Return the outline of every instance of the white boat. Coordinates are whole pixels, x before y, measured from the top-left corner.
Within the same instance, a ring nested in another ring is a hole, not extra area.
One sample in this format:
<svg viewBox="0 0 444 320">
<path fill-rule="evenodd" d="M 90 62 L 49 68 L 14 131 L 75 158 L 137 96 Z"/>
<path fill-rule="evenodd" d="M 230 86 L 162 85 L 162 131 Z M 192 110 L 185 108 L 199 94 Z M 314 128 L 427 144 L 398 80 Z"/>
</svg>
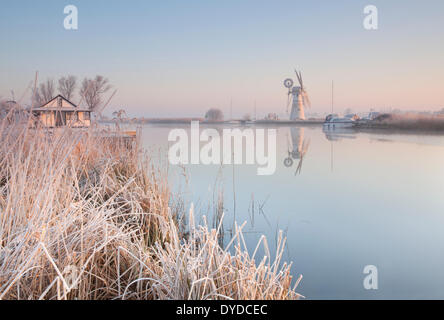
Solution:
<svg viewBox="0 0 444 320">
<path fill-rule="evenodd" d="M 324 129 L 333 130 L 337 128 L 349 128 L 354 126 L 356 122 L 357 118 L 353 116 L 351 117 L 340 117 L 336 114 L 329 114 L 326 118 L 323 124 Z"/>
</svg>

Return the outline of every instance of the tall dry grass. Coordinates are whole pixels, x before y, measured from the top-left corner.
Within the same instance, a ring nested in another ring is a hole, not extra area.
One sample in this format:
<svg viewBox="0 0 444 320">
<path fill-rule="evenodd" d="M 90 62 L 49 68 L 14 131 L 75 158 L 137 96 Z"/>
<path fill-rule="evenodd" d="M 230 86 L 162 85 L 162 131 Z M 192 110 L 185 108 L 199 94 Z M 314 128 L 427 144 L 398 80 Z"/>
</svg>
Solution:
<svg viewBox="0 0 444 320">
<path fill-rule="evenodd" d="M 225 249 L 218 242 L 221 223 L 217 229 L 194 224 L 194 212 L 190 209 L 188 233 L 180 233 L 175 217 L 182 214 L 171 209 L 171 194 L 163 174 L 151 166 L 147 157 L 141 155 L 136 145 L 131 148 L 121 139 L 103 137 L 91 129 L 82 131 L 68 128 L 51 131 L 41 128 L 35 128 L 12 121 L 1 120 L 0 128 L 0 299 L 295 299 L 300 297 L 295 291 L 298 281 L 292 282 L 289 265 L 280 263 L 285 239 L 280 238 L 275 260 L 264 259 L 255 263 L 255 252 L 251 255 L 247 252 L 242 233 L 242 226 L 237 226 L 235 237 Z M 264 237 L 259 244 L 267 246 Z"/>
</svg>

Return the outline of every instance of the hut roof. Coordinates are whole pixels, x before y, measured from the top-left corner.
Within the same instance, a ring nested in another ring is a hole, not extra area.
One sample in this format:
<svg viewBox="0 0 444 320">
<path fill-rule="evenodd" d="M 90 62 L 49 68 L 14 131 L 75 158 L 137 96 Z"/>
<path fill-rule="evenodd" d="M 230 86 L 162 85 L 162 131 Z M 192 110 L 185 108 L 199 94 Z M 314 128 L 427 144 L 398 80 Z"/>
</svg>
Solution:
<svg viewBox="0 0 444 320">
<path fill-rule="evenodd" d="M 91 111 L 90 109 L 84 108 L 83 109 L 78 107 L 78 106 L 67 99 L 60 95 L 58 95 L 52 99 L 41 106 L 36 108 L 31 109 L 34 111 Z"/>
</svg>

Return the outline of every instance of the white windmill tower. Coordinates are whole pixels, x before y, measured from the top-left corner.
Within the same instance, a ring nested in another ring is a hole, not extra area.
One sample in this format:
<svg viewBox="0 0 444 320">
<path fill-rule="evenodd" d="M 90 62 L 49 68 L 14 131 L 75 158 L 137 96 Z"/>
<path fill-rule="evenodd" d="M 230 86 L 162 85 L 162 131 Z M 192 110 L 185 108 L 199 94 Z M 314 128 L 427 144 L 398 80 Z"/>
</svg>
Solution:
<svg viewBox="0 0 444 320">
<path fill-rule="evenodd" d="M 303 84 L 302 76 L 300 70 L 299 72 L 295 70 L 296 75 L 300 86 L 294 86 L 293 80 L 289 78 L 284 81 L 284 86 L 288 89 L 288 93 L 287 112 L 288 114 L 288 108 L 290 104 L 290 99 L 292 99 L 292 107 L 290 115 L 290 120 L 305 120 L 305 114 L 304 109 L 310 107 L 311 105 L 308 95 Z"/>
</svg>

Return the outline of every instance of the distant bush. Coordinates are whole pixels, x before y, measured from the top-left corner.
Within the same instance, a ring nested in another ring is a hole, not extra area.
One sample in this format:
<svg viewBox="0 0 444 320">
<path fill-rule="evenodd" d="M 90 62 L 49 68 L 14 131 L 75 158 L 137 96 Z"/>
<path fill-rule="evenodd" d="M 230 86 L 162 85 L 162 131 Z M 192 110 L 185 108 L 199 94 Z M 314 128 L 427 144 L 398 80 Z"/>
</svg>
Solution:
<svg viewBox="0 0 444 320">
<path fill-rule="evenodd" d="M 205 120 L 210 121 L 222 121 L 224 120 L 224 116 L 223 112 L 220 109 L 212 108 L 208 110 L 205 115 Z"/>
<path fill-rule="evenodd" d="M 379 122 L 392 119 L 394 115 L 390 114 L 385 113 L 385 114 L 378 115 L 374 120 L 375 121 L 379 121 Z"/>
</svg>

